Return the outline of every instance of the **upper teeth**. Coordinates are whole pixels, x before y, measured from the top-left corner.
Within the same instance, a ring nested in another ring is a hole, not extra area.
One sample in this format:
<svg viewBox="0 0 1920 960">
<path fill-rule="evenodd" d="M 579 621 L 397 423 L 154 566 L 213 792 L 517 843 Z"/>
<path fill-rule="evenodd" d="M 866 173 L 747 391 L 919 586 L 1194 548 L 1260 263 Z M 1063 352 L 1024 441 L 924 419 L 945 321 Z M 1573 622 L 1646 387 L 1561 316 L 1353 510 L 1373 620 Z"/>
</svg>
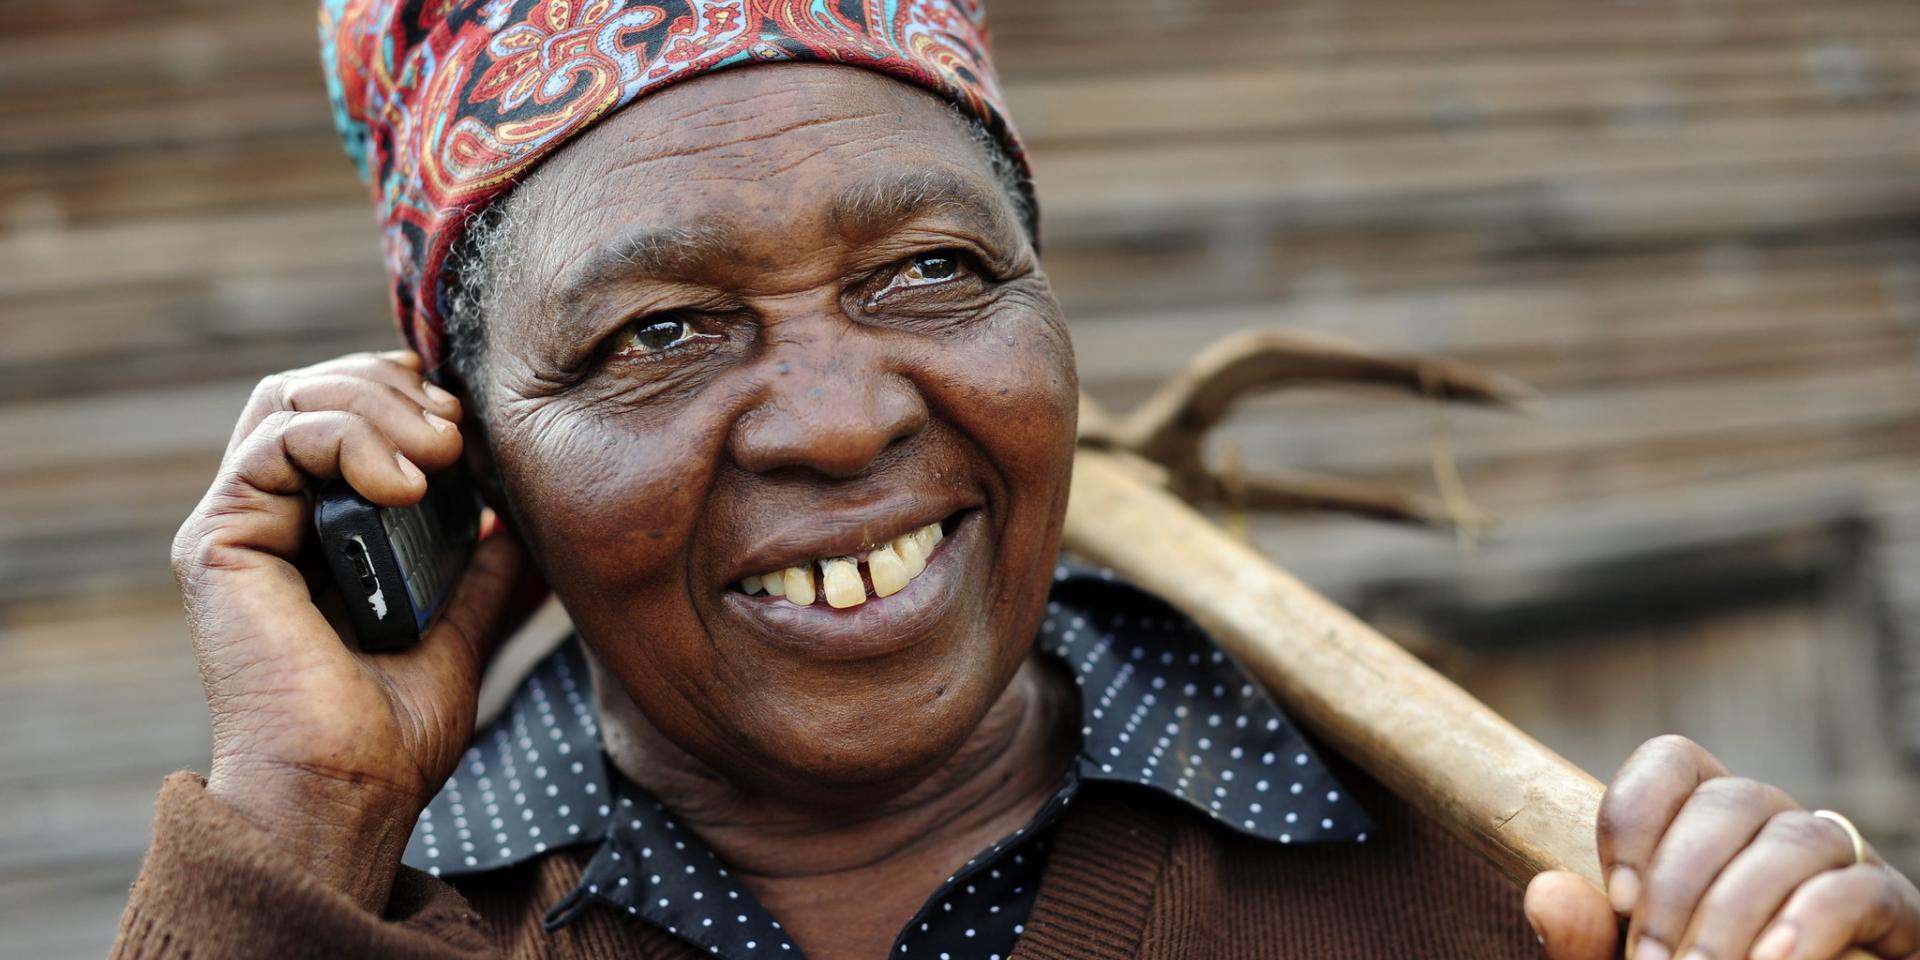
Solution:
<svg viewBox="0 0 1920 960">
<path fill-rule="evenodd" d="M 743 579 L 739 586 L 748 595 L 769 594 L 800 606 L 812 605 L 820 593 L 831 607 L 844 609 L 865 603 L 867 596 L 858 565 L 865 563 L 875 596 L 886 597 L 898 592 L 926 569 L 927 559 L 943 537 L 941 526 L 936 521 L 868 551 L 862 556 L 841 556 L 829 557 Z M 820 574 L 817 591 L 814 570 L 817 565 Z"/>
</svg>

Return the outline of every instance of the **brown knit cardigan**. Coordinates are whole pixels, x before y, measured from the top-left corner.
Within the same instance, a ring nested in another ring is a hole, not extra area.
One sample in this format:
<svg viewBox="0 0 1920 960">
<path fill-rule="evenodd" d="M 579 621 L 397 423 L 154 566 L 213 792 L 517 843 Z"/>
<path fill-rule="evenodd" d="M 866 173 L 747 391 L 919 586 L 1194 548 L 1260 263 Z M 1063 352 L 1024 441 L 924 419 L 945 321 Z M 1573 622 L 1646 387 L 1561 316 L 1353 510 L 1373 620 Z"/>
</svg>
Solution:
<svg viewBox="0 0 1920 960">
<path fill-rule="evenodd" d="M 1286 846 L 1236 835 L 1173 799 L 1127 785 L 1091 781 L 1063 822 L 1015 960 L 1120 960 L 1126 958 L 1517 958 L 1538 956 L 1538 946 L 1520 910 L 1520 890 L 1448 835 L 1359 773 L 1334 761 L 1336 773 L 1378 826 L 1363 845 Z M 459 958 L 627 958 L 685 960 L 708 956 L 665 932 L 618 911 L 595 909 L 555 933 L 544 932 L 539 921 L 546 909 L 575 887 L 593 847 L 558 850 L 536 861 L 448 883 L 402 867 L 383 916 L 367 912 L 312 877 L 230 809 L 207 794 L 201 777 L 179 772 L 166 780 L 157 803 L 154 839 L 120 925 L 113 958 Z"/>
</svg>

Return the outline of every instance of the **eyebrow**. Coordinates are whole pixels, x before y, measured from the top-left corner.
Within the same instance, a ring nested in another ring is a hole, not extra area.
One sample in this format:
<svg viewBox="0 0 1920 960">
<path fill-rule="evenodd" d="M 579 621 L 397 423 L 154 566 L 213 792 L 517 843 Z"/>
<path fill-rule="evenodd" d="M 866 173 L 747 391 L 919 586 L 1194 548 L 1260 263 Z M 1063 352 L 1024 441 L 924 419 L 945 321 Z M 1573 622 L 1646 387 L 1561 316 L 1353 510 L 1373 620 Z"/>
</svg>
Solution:
<svg viewBox="0 0 1920 960">
<path fill-rule="evenodd" d="M 715 224 L 698 227 L 646 226 L 626 230 L 587 254 L 558 287 L 555 300 L 565 314 L 572 314 L 598 287 L 624 279 L 686 275 L 704 264 L 736 255 L 738 245 L 729 229 Z M 951 208 L 960 210 L 984 229 L 998 236 L 1006 232 L 1005 214 L 976 184 L 952 172 L 936 170 L 915 170 L 848 187 L 828 205 L 826 216 L 831 227 L 844 235 L 875 235 L 928 212 Z"/>
<path fill-rule="evenodd" d="M 597 288 L 620 279 L 641 276 L 664 276 L 687 273 L 700 265 L 730 255 L 737 247 L 728 231 L 717 227 L 690 228 L 663 226 L 646 226 L 625 231 L 593 250 L 577 267 L 570 271 L 556 298 L 563 309 L 571 312 Z"/>
<path fill-rule="evenodd" d="M 942 209 L 957 208 L 984 227 L 996 233 L 1003 232 L 1005 226 L 1002 208 L 974 182 L 951 171 L 924 169 L 896 174 L 849 188 L 833 201 L 828 210 L 829 223 L 842 233 L 869 233 L 888 229 L 915 216 Z"/>
</svg>

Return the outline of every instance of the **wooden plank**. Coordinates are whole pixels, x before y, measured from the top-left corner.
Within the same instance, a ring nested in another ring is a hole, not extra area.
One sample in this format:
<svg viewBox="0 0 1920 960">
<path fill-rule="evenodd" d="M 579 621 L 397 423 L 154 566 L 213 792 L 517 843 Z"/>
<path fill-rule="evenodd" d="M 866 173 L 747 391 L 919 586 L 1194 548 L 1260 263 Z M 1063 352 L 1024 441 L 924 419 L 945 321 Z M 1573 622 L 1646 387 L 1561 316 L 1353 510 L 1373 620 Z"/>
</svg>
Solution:
<svg viewBox="0 0 1920 960">
<path fill-rule="evenodd" d="M 1141 68 L 1176 68 L 1202 62 L 1256 63 L 1287 59 L 1430 58 L 1576 52 L 1603 48 L 1686 49 L 1832 37 L 1904 35 L 1920 28 L 1913 7 L 1891 2 L 1808 5 L 1695 4 L 1683 9 L 1632 4 L 1590 4 L 1563 8 L 1539 3 L 1491 4 L 1459 10 L 1455 5 L 1362 3 L 1237 8 L 1224 15 L 1195 15 L 1187 4 L 1070 14 L 1052 7 L 1042 13 L 1051 23 L 1026 22 L 1000 15 L 995 40 L 1001 69 L 1011 74 L 1038 76 L 1101 70 L 1115 63 L 1132 63 Z"/>
<path fill-rule="evenodd" d="M 0 408 L 0 448 L 10 452 L 0 463 L 0 478 L 40 470 L 60 470 L 174 456 L 187 451 L 217 454 L 222 448 L 255 381 L 247 379 L 154 390 L 49 401 L 8 404 Z"/>
<path fill-rule="evenodd" d="M 1049 276 L 1076 324 L 1099 324 L 1110 318 L 1146 320 L 1213 310 L 1241 310 L 1247 323 L 1269 322 L 1275 308 L 1289 312 L 1291 322 L 1335 328 L 1358 322 L 1345 336 L 1413 349 L 1444 349 L 1453 329 L 1464 325 L 1494 330 L 1498 325 L 1455 299 L 1463 291 L 1483 297 L 1510 287 L 1512 299 L 1534 298 L 1535 315 L 1515 318 L 1503 336 L 1526 337 L 1535 323 L 1555 324 L 1554 316 L 1591 313 L 1586 297 L 1596 297 L 1622 317 L 1659 317 L 1714 308 L 1767 287 L 1775 296 L 1791 296 L 1808 271 L 1850 271 L 1848 286 L 1834 290 L 1843 301 L 1864 290 L 1875 296 L 1895 297 L 1901 260 L 1914 245 L 1904 233 L 1895 230 L 1800 234 L 1791 241 L 1762 242 L 1748 237 L 1701 238 L 1707 245 L 1616 246 L 1604 249 L 1524 249 L 1471 230 L 1359 230 L 1287 235 L 1256 222 L 1212 236 L 1168 234 L 1146 238 L 1113 236 L 1049 245 L 1046 261 Z M 1392 328 L 1375 327 L 1367 314 L 1350 321 L 1343 313 L 1357 299 L 1363 307 L 1383 296 L 1397 297 L 1408 308 Z"/>
<path fill-rule="evenodd" d="M 1340 271 L 1309 261 L 1300 274 L 1285 278 L 1295 295 L 1279 302 L 1192 306 L 1200 291 L 1171 281 L 1168 306 L 1140 289 L 1123 288 L 1135 305 L 1124 312 L 1077 313 L 1074 320 L 1082 380 L 1105 398 L 1161 380 L 1206 342 L 1228 332 L 1262 326 L 1298 327 L 1407 351 L 1441 353 L 1500 366 L 1517 355 L 1559 352 L 1570 364 L 1590 352 L 1661 346 L 1670 340 L 1710 345 L 1715 339 L 1799 343 L 1813 318 L 1837 322 L 1842 330 L 1906 330 L 1886 257 L 1898 255 L 1904 247 L 1871 245 L 1844 252 L 1835 248 L 1733 248 L 1675 254 L 1657 252 L 1594 258 L 1542 268 L 1537 261 L 1519 260 L 1464 269 L 1424 264 Z M 1125 257 L 1098 273 L 1084 265 L 1067 279 L 1086 285 L 1149 267 Z M 1542 378 L 1542 388 L 1555 385 L 1550 371 L 1514 369 L 1515 376 Z M 1166 265 L 1175 277 L 1186 273 L 1178 260 Z"/>
<path fill-rule="evenodd" d="M 1742 381 L 1738 379 L 1637 388 L 1612 387 L 1544 397 L 1530 405 L 1529 417 L 1457 416 L 1452 424 L 1463 459 L 1590 456 L 1596 448 L 1688 441 L 1733 433 L 1817 425 L 1837 431 L 1908 419 L 1920 408 L 1920 381 L 1912 376 L 1912 360 L 1895 356 L 1875 365 L 1846 372 Z M 1279 411 L 1261 417 L 1255 404 L 1246 422 L 1232 425 L 1225 433 L 1245 451 L 1249 468 L 1283 463 L 1320 472 L 1364 471 L 1402 461 L 1408 451 L 1428 451 L 1432 441 L 1432 423 L 1403 409 L 1359 412 L 1344 421 L 1302 422 L 1301 418 L 1282 419 Z"/>
<path fill-rule="evenodd" d="M 1373 130 L 1404 126 L 1439 133 L 1463 128 L 1524 122 L 1598 126 L 1655 121 L 1683 124 L 1721 113 L 1763 111 L 1774 117 L 1900 95 L 1912 88 L 1920 62 L 1911 45 L 1890 38 L 1860 37 L 1844 48 L 1854 67 L 1823 70 L 1805 42 L 1685 50 L 1606 49 L 1575 56 L 1512 56 L 1465 61 L 1347 60 L 1258 64 L 1203 62 L 1188 70 L 1143 72 L 1128 70 L 1008 84 L 1008 96 L 1022 135 L 1040 151 L 1089 141 L 1134 143 L 1215 136 Z"/>
<path fill-rule="evenodd" d="M 1334 142 L 1301 142 L 1288 138 L 1256 138 L 1224 144 L 1147 144 L 1124 152 L 1066 149 L 1036 160 L 1044 210 L 1066 230 L 1076 221 L 1157 223 L 1193 218 L 1195 210 L 1311 222 L 1342 203 L 1391 198 L 1402 203 L 1430 195 L 1469 195 L 1473 192 L 1634 176 L 1726 175 L 1774 166 L 1811 165 L 1913 155 L 1920 150 L 1920 110 L 1899 105 L 1815 114 L 1789 127 L 1764 118 L 1723 118 L 1684 125 L 1587 130 L 1504 128 L 1444 137 L 1405 133 Z"/>
<path fill-rule="evenodd" d="M 0 235 L 0 259 L 12 267 L 0 275 L 0 298 L 53 296 L 69 288 L 100 288 L 134 283 L 257 282 L 277 276 L 276 271 L 306 273 L 318 268 L 365 271 L 378 260 L 370 214 L 354 205 L 323 204 L 260 209 L 237 213 L 121 223 L 78 229 L 32 229 Z"/>
<path fill-rule="evenodd" d="M 1475 502 L 1493 511 L 1498 525 L 1510 514 L 1541 510 L 1576 511 L 1587 503 L 1688 489 L 1713 490 L 1732 484 L 1726 496 L 1737 496 L 1742 480 L 1798 470 L 1809 464 L 1872 462 L 1893 466 L 1906 457 L 1920 466 L 1915 450 L 1920 443 L 1920 416 L 1897 416 L 1839 431 L 1820 423 L 1779 426 L 1619 447 L 1598 447 L 1569 457 L 1475 457 L 1464 471 L 1466 492 Z M 1409 459 L 1391 470 L 1361 472 L 1364 479 L 1399 489 L 1429 491 L 1435 484 L 1430 450 L 1426 460 Z M 1858 480 L 1876 503 L 1884 501 L 1877 476 Z"/>
<path fill-rule="evenodd" d="M 136 364 L 159 354 L 178 364 L 180 352 L 214 353 L 243 350 L 251 343 L 276 344 L 287 351 L 278 360 L 279 369 L 298 362 L 301 343 L 380 338 L 382 347 L 392 342 L 389 300 L 376 264 L 311 268 L 300 263 L 296 254 L 265 277 L 239 277 L 212 282 L 194 277 L 73 290 L 64 296 L 38 295 L 5 300 L 9 323 L 6 353 L 0 355 L 0 367 L 24 378 L 48 368 L 94 360 Z M 250 371 L 272 370 L 271 361 L 252 360 Z M 228 361 L 219 356 L 201 356 L 197 362 L 218 365 Z M 25 392 L 0 383 L 0 396 Z"/>
<path fill-rule="evenodd" d="M 331 130 L 327 100 L 310 77 L 274 77 L 268 79 L 218 77 L 203 90 L 112 90 L 15 101 L 0 110 L 0 120 L 17 126 L 20 132 L 0 147 L 0 163 L 55 162 L 98 154 L 142 148 L 185 146 L 201 143 L 305 137 L 312 140 Z"/>
<path fill-rule="evenodd" d="M 168 143 L 145 146 L 125 157 L 103 156 L 35 158 L 0 167 L 0 202 L 18 207 L 22 226 L 45 225 L 64 229 L 163 216 L 204 215 L 323 203 L 345 209 L 365 203 L 367 193 L 330 130 L 298 128 L 285 135 L 249 137 L 243 145 L 224 138 L 195 139 L 181 136 Z"/>
<path fill-rule="evenodd" d="M 1809 527 L 1853 517 L 1872 517 L 1885 501 L 1875 490 L 1881 476 L 1912 470 L 1920 463 L 1910 448 L 1890 455 L 1834 463 L 1800 464 L 1710 484 L 1652 490 L 1632 495 L 1601 495 L 1504 513 L 1486 541 L 1467 553 L 1451 538 L 1424 531 L 1375 525 L 1363 527 L 1326 518 L 1255 517 L 1252 526 L 1255 544 L 1308 582 L 1345 603 L 1367 606 L 1367 593 L 1384 583 L 1416 584 L 1462 597 L 1500 598 L 1525 595 L 1522 585 L 1579 576 L 1582 569 L 1618 561 L 1639 549 L 1643 555 L 1710 549 L 1716 544 L 1751 539 L 1767 531 Z"/>
<path fill-rule="evenodd" d="M 25 97 L 98 88 L 120 88 L 190 82 L 213 76 L 307 75 L 317 88 L 316 5 L 290 0 L 226 0 L 219 2 L 197 2 L 171 9 L 164 3 L 104 3 L 95 5 L 96 17 L 37 17 L 33 14 L 73 12 L 79 4 L 62 4 L 60 10 L 33 10 L 14 3 L 8 11 L 8 30 L 0 38 L 0 85 Z"/>
<path fill-rule="evenodd" d="M 97 958 L 107 955 L 131 884 L 140 864 L 139 855 L 102 862 L 63 861 L 55 864 L 37 864 L 25 871 L 0 874 L 0 942 L 9 956 L 39 958 Z"/>
</svg>

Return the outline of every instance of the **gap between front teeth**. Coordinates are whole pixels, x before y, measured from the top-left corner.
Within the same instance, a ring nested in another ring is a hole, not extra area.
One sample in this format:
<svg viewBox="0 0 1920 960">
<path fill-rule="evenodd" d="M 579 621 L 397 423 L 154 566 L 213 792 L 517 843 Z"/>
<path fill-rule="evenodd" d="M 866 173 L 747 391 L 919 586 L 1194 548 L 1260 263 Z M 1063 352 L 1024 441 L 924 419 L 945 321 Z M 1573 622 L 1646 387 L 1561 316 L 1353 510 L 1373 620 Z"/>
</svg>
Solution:
<svg viewBox="0 0 1920 960">
<path fill-rule="evenodd" d="M 812 605 L 820 594 L 833 608 L 846 609 L 866 602 L 867 595 L 859 567 L 864 562 L 876 596 L 886 597 L 898 592 L 926 569 L 927 559 L 944 536 L 940 523 L 935 522 L 898 537 L 867 552 L 864 557 L 844 556 L 825 558 L 799 566 L 792 566 L 743 579 L 739 588 L 749 595 L 769 594 L 799 606 Z M 817 592 L 814 569 L 817 565 L 820 575 Z"/>
</svg>

